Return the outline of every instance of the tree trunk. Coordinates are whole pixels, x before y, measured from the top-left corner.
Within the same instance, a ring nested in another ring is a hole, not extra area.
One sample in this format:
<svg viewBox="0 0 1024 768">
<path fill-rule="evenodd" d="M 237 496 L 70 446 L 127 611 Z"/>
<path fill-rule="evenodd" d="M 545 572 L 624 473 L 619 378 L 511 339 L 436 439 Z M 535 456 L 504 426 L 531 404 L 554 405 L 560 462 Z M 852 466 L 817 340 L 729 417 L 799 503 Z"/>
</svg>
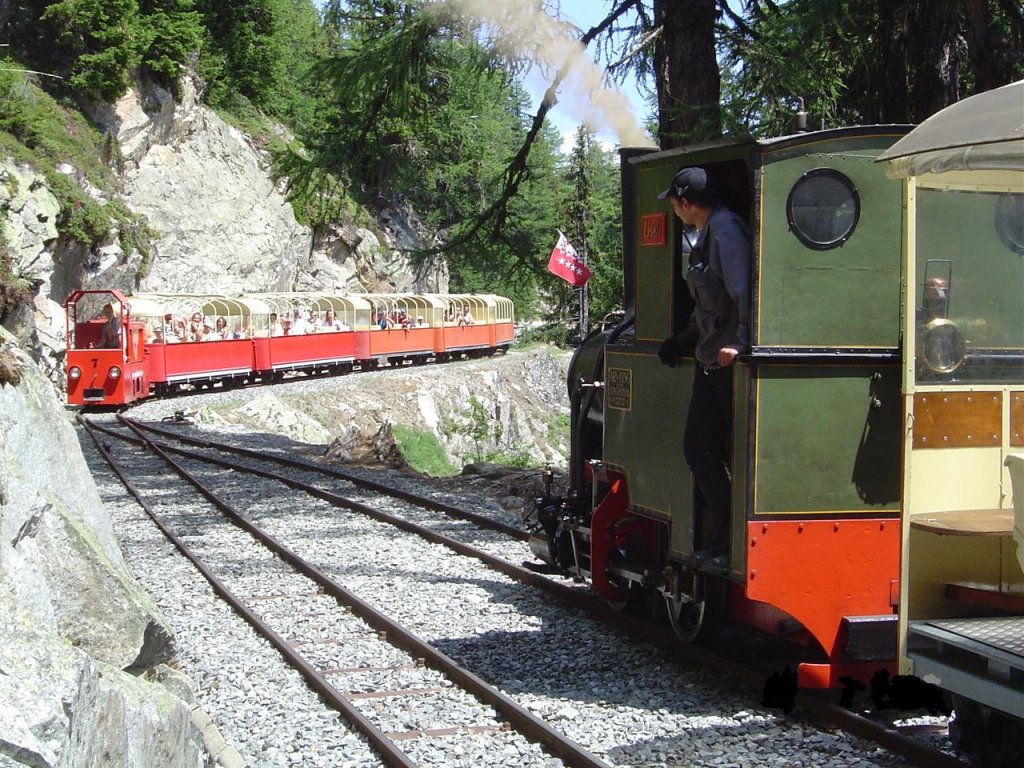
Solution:
<svg viewBox="0 0 1024 768">
<path fill-rule="evenodd" d="M 961 54 L 960 35 L 963 24 L 963 0 L 877 0 L 882 66 L 880 74 L 880 122 L 920 122 L 944 107 L 958 100 L 961 95 L 958 66 Z"/>
<path fill-rule="evenodd" d="M 907 74 L 909 70 L 908 55 L 908 12 L 904 0 L 878 0 L 879 44 L 882 63 L 879 74 L 879 114 L 868 118 L 873 122 L 902 124 L 909 122 Z"/>
<path fill-rule="evenodd" d="M 961 98 L 958 68 L 960 58 L 959 35 L 962 24 L 962 0 L 931 0 L 918 4 L 911 30 L 911 88 L 910 120 L 920 122 Z"/>
<path fill-rule="evenodd" d="M 1019 40 L 1020 26 L 1024 13 L 1018 11 L 1016 16 L 1012 16 L 1012 9 L 1007 9 L 1004 29 L 999 29 L 993 22 L 992 10 L 987 0 L 967 0 L 965 7 L 965 35 L 967 42 L 967 53 L 975 79 L 973 92 L 978 93 L 996 88 L 1018 79 L 1014 68 L 1024 59 L 1024 55 L 1013 40 L 1015 33 Z"/>
<path fill-rule="evenodd" d="M 688 143 L 719 138 L 721 133 L 720 94 L 720 77 L 715 48 L 715 26 L 717 7 L 715 0 L 653 0 L 655 26 L 663 28 L 655 44 L 654 64 L 658 95 L 659 116 L 658 137 L 661 148 L 666 149 Z"/>
</svg>

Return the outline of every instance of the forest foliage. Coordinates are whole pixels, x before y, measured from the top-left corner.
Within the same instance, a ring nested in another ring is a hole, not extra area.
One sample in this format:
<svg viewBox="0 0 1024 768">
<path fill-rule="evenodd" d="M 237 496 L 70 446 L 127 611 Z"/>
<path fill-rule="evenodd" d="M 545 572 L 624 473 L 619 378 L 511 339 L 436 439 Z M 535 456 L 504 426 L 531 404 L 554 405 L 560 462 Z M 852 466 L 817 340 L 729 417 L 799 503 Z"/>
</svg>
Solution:
<svg viewBox="0 0 1024 768">
<path fill-rule="evenodd" d="M 68 161 L 100 189 L 111 185 L 114 147 L 80 116 L 83 103 L 116 100 L 140 77 L 178 93 L 185 73 L 196 79 L 204 102 L 271 146 L 277 176 L 287 184 L 298 218 L 316 227 L 389 204 L 408 204 L 421 215 L 435 239 L 424 252 L 441 251 L 449 262 L 453 290 L 497 292 L 513 297 L 524 314 L 544 313 L 565 323 L 576 313 L 576 295 L 544 269 L 560 228 L 587 254 L 593 273 L 590 285 L 591 319 L 616 309 L 621 299 L 617 154 L 587 126 L 564 138 L 543 119 L 554 98 L 535 106 L 523 84 L 530 69 L 557 85 L 567 69 L 541 60 L 530 46 L 550 33 L 536 26 L 517 37 L 465 15 L 468 0 L 30 0 L 0 10 L 8 52 L 0 70 L 0 142 L 8 153 L 41 157 L 60 188 L 63 233 L 93 247 L 102 243 L 112 217 L 129 224 L 126 231 L 146 231 L 125 210 L 85 199 L 51 168 Z M 587 44 L 611 83 L 640 82 L 649 90 L 649 129 L 664 146 L 746 132 L 770 135 L 789 131 L 796 105 L 804 104 L 814 123 L 914 122 L 955 99 L 1024 76 L 1024 9 L 1007 0 L 743 0 L 601 0 L 607 17 L 591 30 L 551 29 Z M 554 0 L 537 4 L 490 0 L 493 13 L 558 11 Z"/>
</svg>

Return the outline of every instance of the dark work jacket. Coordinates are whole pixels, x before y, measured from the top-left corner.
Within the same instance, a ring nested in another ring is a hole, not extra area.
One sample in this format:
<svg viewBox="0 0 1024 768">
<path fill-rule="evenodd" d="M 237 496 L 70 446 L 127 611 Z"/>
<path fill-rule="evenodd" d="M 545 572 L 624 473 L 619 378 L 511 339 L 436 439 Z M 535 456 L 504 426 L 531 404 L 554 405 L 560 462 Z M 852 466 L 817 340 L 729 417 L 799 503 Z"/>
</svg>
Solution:
<svg viewBox="0 0 1024 768">
<path fill-rule="evenodd" d="M 741 354 L 750 350 L 750 277 L 751 261 L 749 231 L 744 220 L 725 206 L 718 205 L 712 211 L 689 255 L 689 264 L 684 276 L 689 290 L 696 303 L 687 328 L 676 338 L 682 347 L 694 347 L 694 358 L 706 365 L 717 365 L 717 350 L 728 346 Z"/>
</svg>

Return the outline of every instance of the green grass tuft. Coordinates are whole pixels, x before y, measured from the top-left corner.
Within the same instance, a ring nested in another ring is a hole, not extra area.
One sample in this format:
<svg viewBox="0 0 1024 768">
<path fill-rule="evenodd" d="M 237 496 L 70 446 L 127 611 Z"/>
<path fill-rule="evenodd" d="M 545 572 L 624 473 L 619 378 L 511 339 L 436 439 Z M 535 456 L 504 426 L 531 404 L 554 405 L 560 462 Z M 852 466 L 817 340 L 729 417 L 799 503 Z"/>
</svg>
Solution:
<svg viewBox="0 0 1024 768">
<path fill-rule="evenodd" d="M 428 431 L 409 427 L 399 424 L 395 424 L 392 431 L 396 442 L 410 467 L 418 472 L 435 477 L 452 476 L 460 471 L 448 461 L 443 448 L 435 435 Z"/>
</svg>

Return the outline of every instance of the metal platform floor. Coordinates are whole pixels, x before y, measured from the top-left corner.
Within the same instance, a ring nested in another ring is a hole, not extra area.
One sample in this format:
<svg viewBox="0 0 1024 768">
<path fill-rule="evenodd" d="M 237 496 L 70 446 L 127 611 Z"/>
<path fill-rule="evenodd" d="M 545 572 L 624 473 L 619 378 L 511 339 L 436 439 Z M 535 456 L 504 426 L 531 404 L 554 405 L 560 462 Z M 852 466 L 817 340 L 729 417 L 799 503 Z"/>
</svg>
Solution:
<svg viewBox="0 0 1024 768">
<path fill-rule="evenodd" d="M 1024 718 L 1024 616 L 946 619 L 911 622 L 908 654 L 914 662 L 914 674 L 919 677 L 934 676 L 943 688 L 1019 718 Z"/>
</svg>

